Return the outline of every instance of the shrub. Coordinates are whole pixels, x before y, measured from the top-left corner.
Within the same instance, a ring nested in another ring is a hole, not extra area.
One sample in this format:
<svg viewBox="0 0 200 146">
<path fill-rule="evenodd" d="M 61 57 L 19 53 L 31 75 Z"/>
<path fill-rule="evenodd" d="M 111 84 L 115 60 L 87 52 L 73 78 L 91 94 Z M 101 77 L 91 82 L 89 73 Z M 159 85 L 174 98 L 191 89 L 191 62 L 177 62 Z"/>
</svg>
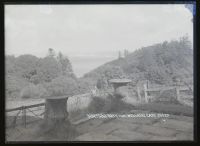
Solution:
<svg viewBox="0 0 200 146">
<path fill-rule="evenodd" d="M 90 103 L 88 108 L 88 112 L 93 113 L 100 113 L 106 110 L 104 107 L 107 103 L 108 104 L 107 102 L 106 104 L 106 99 L 105 99 L 101 97 L 96 96 L 94 97 L 93 97 L 91 102 Z"/>
<path fill-rule="evenodd" d="M 39 85 L 30 84 L 29 85 L 23 88 L 20 93 L 20 97 L 23 98 L 38 98 L 46 95 L 47 93 L 46 89 L 42 86 L 44 85 L 38 84 Z"/>
<path fill-rule="evenodd" d="M 49 83 L 46 84 L 46 86 L 48 93 L 49 96 L 59 96 L 66 95 L 71 96 L 77 94 L 78 94 L 79 90 L 78 88 L 78 84 L 76 80 L 73 78 L 65 76 L 60 76 L 54 79 Z"/>
<path fill-rule="evenodd" d="M 20 95 L 20 90 L 28 85 L 28 83 L 25 79 L 11 75 L 6 75 L 6 97 L 11 98 L 18 98 Z"/>
<path fill-rule="evenodd" d="M 117 98 L 113 95 L 109 94 L 106 98 L 95 96 L 97 97 L 93 97 L 93 99 L 90 104 L 88 108 L 88 111 L 92 113 L 104 113 L 115 112 L 119 112 L 129 109 L 127 110 L 132 109 L 132 105 L 125 103 L 121 100 Z"/>
</svg>

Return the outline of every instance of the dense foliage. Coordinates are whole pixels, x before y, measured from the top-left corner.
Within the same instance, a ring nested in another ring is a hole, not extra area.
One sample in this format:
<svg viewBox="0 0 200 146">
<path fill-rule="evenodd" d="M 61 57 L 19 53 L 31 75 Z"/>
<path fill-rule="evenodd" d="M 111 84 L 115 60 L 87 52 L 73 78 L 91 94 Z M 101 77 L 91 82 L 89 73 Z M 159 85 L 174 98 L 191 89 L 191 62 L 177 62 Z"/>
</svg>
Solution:
<svg viewBox="0 0 200 146">
<path fill-rule="evenodd" d="M 169 42 L 166 41 L 162 43 L 153 45 L 152 46 L 144 47 L 133 52 L 129 54 L 123 58 L 119 58 L 105 64 L 86 74 L 85 74 L 84 78 L 91 78 L 92 81 L 98 81 L 98 80 L 106 70 L 112 70 L 112 75 L 120 75 L 122 71 L 126 77 L 132 79 L 132 84 L 137 85 L 140 81 L 144 80 L 148 80 L 152 83 L 159 84 L 174 84 L 178 80 L 186 84 L 192 84 L 193 70 L 193 51 L 191 48 L 191 43 L 185 35 L 178 40 L 173 40 Z M 110 77 L 109 73 L 105 78 L 109 79 Z M 113 70 L 117 67 L 120 72 Z"/>
<path fill-rule="evenodd" d="M 18 97 L 27 98 L 34 98 L 47 96 L 60 95 L 71 95 L 80 93 L 82 90 L 81 86 L 85 83 L 80 84 L 77 79 L 73 71 L 72 66 L 68 58 L 59 52 L 57 56 L 53 49 L 49 49 L 48 55 L 43 58 L 38 58 L 32 55 L 22 55 L 17 57 L 13 56 L 6 56 L 6 96 L 9 98 L 20 98 Z"/>
</svg>

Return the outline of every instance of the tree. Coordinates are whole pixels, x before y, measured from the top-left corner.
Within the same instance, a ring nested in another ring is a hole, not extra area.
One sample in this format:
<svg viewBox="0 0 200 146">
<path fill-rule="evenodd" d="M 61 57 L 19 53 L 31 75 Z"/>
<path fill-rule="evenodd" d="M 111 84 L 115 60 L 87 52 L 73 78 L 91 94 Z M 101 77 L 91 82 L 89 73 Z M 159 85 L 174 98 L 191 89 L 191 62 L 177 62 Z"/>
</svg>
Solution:
<svg viewBox="0 0 200 146">
<path fill-rule="evenodd" d="M 31 76 L 35 75 L 36 73 L 36 69 L 38 58 L 32 55 L 20 55 L 20 56 L 16 58 L 16 60 L 14 64 L 15 68 L 15 75 L 22 77 L 28 81 L 30 81 Z"/>
<path fill-rule="evenodd" d="M 94 86 L 91 82 L 91 79 L 85 78 L 79 78 L 79 80 L 77 80 L 79 92 L 79 94 L 81 94 L 90 92 L 90 91 L 95 85 Z"/>
<path fill-rule="evenodd" d="M 119 51 L 118 54 L 118 59 L 122 58 L 121 53 L 121 51 Z"/>
<path fill-rule="evenodd" d="M 99 89 L 103 89 L 103 83 L 102 79 L 98 79 L 97 82 L 96 87 Z"/>
<path fill-rule="evenodd" d="M 7 73 L 6 77 L 6 81 L 4 82 L 6 82 L 5 86 L 6 90 L 6 98 L 18 98 L 19 96 L 19 94 L 22 88 L 26 87 L 28 84 L 28 83 L 25 79 L 21 77 L 17 77 L 13 75 L 8 75 Z"/>
<path fill-rule="evenodd" d="M 48 52 L 48 56 L 51 57 L 55 57 L 56 54 L 54 50 L 55 49 L 49 48 Z"/>
<path fill-rule="evenodd" d="M 37 98 L 42 97 L 47 95 L 47 91 L 44 87 L 44 86 L 40 84 L 36 85 L 35 85 L 31 83 L 28 84 L 30 85 L 28 85 L 23 88 L 22 89 L 20 92 L 20 97 L 23 98 Z"/>
<path fill-rule="evenodd" d="M 187 34 L 185 36 L 181 37 L 179 41 L 179 44 L 182 50 L 183 49 L 191 48 L 191 41 L 190 43 L 189 38 Z"/>
<path fill-rule="evenodd" d="M 53 79 L 57 77 L 61 74 L 61 70 L 62 70 L 60 65 L 58 63 L 56 59 L 52 57 L 46 57 L 42 59 L 38 62 L 38 66 L 37 68 L 38 74 L 40 77 L 40 79 L 46 82 L 50 82 Z"/>
<path fill-rule="evenodd" d="M 165 49 L 167 48 L 168 42 L 166 41 L 165 40 L 162 44 L 162 48 Z"/>
<path fill-rule="evenodd" d="M 119 78 L 126 78 L 126 75 L 122 69 L 118 66 L 107 66 L 107 68 L 106 68 L 102 71 L 101 76 L 97 79 L 97 83 L 96 85 L 98 89 L 108 89 L 106 88 L 110 87 L 109 81 L 110 79 Z"/>
<path fill-rule="evenodd" d="M 37 74 L 33 75 L 30 79 L 30 82 L 36 85 L 40 83 L 42 79 L 39 74 Z"/>
<path fill-rule="evenodd" d="M 71 63 L 67 56 L 64 56 L 60 51 L 57 57 L 57 59 L 61 66 L 62 70 L 62 74 L 65 75 L 69 75 L 73 77 L 75 77 L 75 75 L 74 75 Z"/>
<path fill-rule="evenodd" d="M 10 74 L 15 74 L 17 70 L 16 69 L 16 64 L 15 66 L 16 60 L 15 56 L 8 55 L 5 57 L 6 69 L 6 75 L 7 73 Z"/>
<path fill-rule="evenodd" d="M 126 76 L 124 72 L 120 66 L 111 66 L 105 70 L 103 74 L 104 74 L 105 78 L 109 79 L 118 78 L 125 78 Z"/>
<path fill-rule="evenodd" d="M 129 51 L 125 49 L 124 52 L 124 57 L 128 56 L 129 52 Z"/>
<path fill-rule="evenodd" d="M 50 48 L 48 53 L 49 55 L 43 58 L 38 58 L 32 55 L 22 55 L 18 57 L 10 56 L 6 56 L 6 96 L 11 97 L 19 97 L 21 94 L 21 97 L 25 97 L 29 98 L 36 97 L 34 96 L 39 97 L 40 89 L 43 89 L 43 85 L 44 83 L 46 89 L 47 87 L 52 88 L 52 92 L 56 92 L 54 93 L 61 92 L 58 90 L 62 89 L 61 93 L 69 92 L 73 91 L 74 93 L 75 88 L 78 88 L 77 78 L 75 76 L 73 72 L 71 63 L 67 56 L 64 56 L 60 51 L 57 57 L 55 57 L 55 52 L 54 50 Z M 82 89 L 77 90 L 76 89 L 77 94 L 81 90 L 81 92 L 83 88 L 79 87 Z M 87 84 L 83 84 L 80 86 L 84 87 L 83 86 L 87 87 Z M 61 87 L 56 86 L 58 85 L 59 83 Z M 51 93 L 51 90 L 48 90 L 49 93 Z M 40 92 L 43 93 L 43 91 Z M 60 81 L 61 83 L 58 82 Z"/>
</svg>

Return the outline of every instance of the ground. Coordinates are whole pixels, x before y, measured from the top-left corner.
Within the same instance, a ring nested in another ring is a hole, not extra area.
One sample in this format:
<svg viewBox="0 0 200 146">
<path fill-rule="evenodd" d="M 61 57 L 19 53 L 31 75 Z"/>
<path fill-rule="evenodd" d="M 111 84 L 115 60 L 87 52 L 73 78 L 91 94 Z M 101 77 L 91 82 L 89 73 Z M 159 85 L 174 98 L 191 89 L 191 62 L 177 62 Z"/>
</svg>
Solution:
<svg viewBox="0 0 200 146">
<path fill-rule="evenodd" d="M 84 121 L 83 120 L 79 122 L 74 123 L 75 126 L 79 134 L 73 141 L 158 141 L 163 140 L 168 141 L 187 140 L 193 140 L 193 118 L 188 116 L 181 116 L 169 115 L 169 117 L 161 118 L 150 117 L 130 118 L 112 118 L 92 119 Z M 37 124 L 36 124 L 31 124 L 25 128 L 18 128 L 7 130 L 7 141 L 43 141 L 42 137 L 36 137 L 30 135 L 33 133 Z M 129 114 L 146 113 L 151 113 L 148 111 L 133 110 L 128 112 Z M 49 139 L 51 141 L 55 141 L 59 139 Z"/>
<path fill-rule="evenodd" d="M 167 118 L 132 118 L 119 118 L 106 120 L 98 119 L 94 119 L 79 125 L 77 127 L 82 134 L 76 138 L 76 140 L 83 141 L 146 141 L 167 140 L 171 141 L 178 140 L 193 140 L 193 118 L 184 116 L 175 116 L 171 115 Z M 143 112 L 144 114 L 144 111 L 131 111 L 130 113 L 139 113 Z"/>
</svg>

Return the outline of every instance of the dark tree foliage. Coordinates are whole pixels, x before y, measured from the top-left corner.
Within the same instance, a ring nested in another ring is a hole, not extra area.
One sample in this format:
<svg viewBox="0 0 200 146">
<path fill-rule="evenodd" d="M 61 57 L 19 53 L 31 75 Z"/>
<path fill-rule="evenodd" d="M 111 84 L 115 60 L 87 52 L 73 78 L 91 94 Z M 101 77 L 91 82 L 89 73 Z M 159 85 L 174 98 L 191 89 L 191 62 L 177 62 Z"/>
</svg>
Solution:
<svg viewBox="0 0 200 146">
<path fill-rule="evenodd" d="M 8 55 L 6 58 L 6 94 L 8 97 L 15 98 L 21 97 L 24 98 L 31 98 L 45 96 L 45 95 L 68 94 L 78 93 L 79 90 L 74 88 L 78 88 L 78 83 L 76 77 L 73 72 L 72 66 L 70 60 L 60 52 L 56 57 L 54 49 L 49 48 L 47 56 L 43 58 L 39 58 L 32 55 L 22 55 L 18 57 Z M 85 85 L 80 84 L 81 87 Z M 82 87 L 79 88 L 82 89 Z"/>
<path fill-rule="evenodd" d="M 51 80 L 59 76 L 61 72 L 61 66 L 59 66 L 59 65 L 55 58 L 51 57 L 47 56 L 49 57 L 46 57 L 42 59 L 39 61 L 37 71 L 38 69 L 38 74 L 41 78 L 43 81 L 47 82 L 51 82 Z"/>
<path fill-rule="evenodd" d="M 108 80 L 113 77 L 119 78 L 118 74 L 122 71 L 126 76 L 126 77 L 131 79 L 135 84 L 139 81 L 144 80 L 148 80 L 153 83 L 162 84 L 173 84 L 174 80 L 173 79 L 174 76 L 178 76 L 183 82 L 187 83 L 192 82 L 186 78 L 193 78 L 193 52 L 191 44 L 187 35 L 185 35 L 178 40 L 166 41 L 165 42 L 146 47 L 142 47 L 141 49 L 137 49 L 135 52 L 131 53 L 122 59 L 117 59 L 107 63 L 99 67 L 88 73 L 83 77 L 87 78 L 91 78 L 92 81 L 100 83 L 99 79 L 105 76 Z M 113 69 L 117 66 L 120 69 Z"/>
<path fill-rule="evenodd" d="M 48 96 L 61 96 L 63 95 L 72 96 L 79 93 L 79 91 L 78 84 L 76 80 L 70 77 L 62 76 L 60 76 L 54 79 L 48 84 L 46 85 L 48 92 Z"/>
<path fill-rule="evenodd" d="M 126 78 L 126 76 L 123 70 L 118 66 L 109 66 L 103 70 L 100 77 L 98 78 L 97 83 L 96 85 L 98 89 L 105 89 L 109 87 L 110 86 L 109 81 L 111 79 L 112 79 Z"/>
<path fill-rule="evenodd" d="M 57 57 L 57 59 L 61 66 L 62 74 L 65 75 L 69 75 L 73 77 L 75 77 L 75 75 L 74 75 L 71 63 L 67 56 L 64 56 L 60 51 Z"/>
</svg>

